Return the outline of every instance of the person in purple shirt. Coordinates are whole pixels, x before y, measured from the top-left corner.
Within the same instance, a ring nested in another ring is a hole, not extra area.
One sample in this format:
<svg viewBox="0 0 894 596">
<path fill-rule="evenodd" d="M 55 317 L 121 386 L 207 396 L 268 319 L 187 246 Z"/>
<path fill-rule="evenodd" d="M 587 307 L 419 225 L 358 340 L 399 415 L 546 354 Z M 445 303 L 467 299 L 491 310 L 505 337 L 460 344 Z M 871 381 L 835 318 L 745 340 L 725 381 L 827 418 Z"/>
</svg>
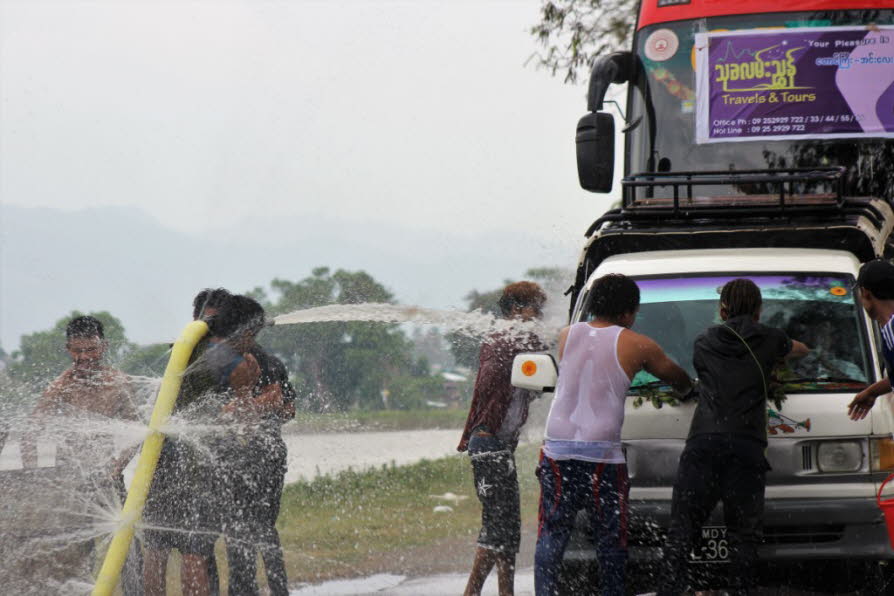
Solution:
<svg viewBox="0 0 894 596">
<path fill-rule="evenodd" d="M 894 264 L 882 259 L 878 259 L 863 264 L 859 272 L 856 285 L 858 298 L 866 312 L 879 326 L 882 342 L 881 348 L 886 370 L 886 377 L 858 393 L 848 407 L 849 416 L 853 420 L 863 420 L 868 414 L 878 397 L 891 392 L 892 388 L 890 377 L 894 368 Z"/>
</svg>

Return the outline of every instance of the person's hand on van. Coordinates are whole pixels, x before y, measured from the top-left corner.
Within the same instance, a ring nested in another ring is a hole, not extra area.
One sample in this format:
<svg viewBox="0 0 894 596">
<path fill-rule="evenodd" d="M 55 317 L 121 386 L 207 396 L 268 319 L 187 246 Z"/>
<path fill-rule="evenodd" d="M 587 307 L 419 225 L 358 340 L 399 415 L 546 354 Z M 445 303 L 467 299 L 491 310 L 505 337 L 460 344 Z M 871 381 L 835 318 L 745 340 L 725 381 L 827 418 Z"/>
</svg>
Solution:
<svg viewBox="0 0 894 596">
<path fill-rule="evenodd" d="M 691 380 L 691 386 L 689 390 L 684 392 L 675 392 L 678 393 L 674 396 L 681 402 L 686 402 L 698 399 L 699 393 L 699 381 L 696 377 Z"/>
<path fill-rule="evenodd" d="M 857 394 L 848 407 L 848 414 L 851 419 L 856 421 L 864 419 L 874 405 L 877 398 L 881 395 L 891 392 L 892 389 L 891 380 L 886 378 L 873 384 Z"/>
<path fill-rule="evenodd" d="M 796 340 L 792 340 L 792 347 L 790 351 L 783 357 L 786 359 L 795 358 L 795 359 L 804 357 L 808 355 L 812 350 L 804 343 Z"/>
</svg>

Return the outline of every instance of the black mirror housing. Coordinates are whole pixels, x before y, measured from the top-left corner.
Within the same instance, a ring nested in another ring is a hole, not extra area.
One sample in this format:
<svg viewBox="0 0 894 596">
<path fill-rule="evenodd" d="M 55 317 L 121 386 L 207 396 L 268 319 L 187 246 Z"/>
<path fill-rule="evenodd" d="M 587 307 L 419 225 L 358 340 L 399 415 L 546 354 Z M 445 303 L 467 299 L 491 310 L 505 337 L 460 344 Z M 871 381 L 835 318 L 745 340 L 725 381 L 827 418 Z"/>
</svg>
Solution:
<svg viewBox="0 0 894 596">
<path fill-rule="evenodd" d="M 612 115 L 604 112 L 593 112 L 582 117 L 578 122 L 576 134 L 576 150 L 579 181 L 582 188 L 591 192 L 606 193 L 611 192 L 613 183 L 615 154 L 614 148 L 615 140 L 615 132 L 614 119 Z"/>
</svg>

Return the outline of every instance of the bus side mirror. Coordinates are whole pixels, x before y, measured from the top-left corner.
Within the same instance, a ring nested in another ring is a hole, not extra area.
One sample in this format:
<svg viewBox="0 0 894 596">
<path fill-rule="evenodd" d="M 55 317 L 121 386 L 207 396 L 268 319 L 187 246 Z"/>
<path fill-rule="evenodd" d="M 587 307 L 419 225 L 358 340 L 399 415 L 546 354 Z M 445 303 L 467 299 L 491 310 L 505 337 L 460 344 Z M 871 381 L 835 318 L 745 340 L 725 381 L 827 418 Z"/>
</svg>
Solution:
<svg viewBox="0 0 894 596">
<path fill-rule="evenodd" d="M 515 387 L 528 390 L 550 392 L 555 390 L 558 374 L 558 369 L 555 361 L 551 354 L 537 353 L 523 353 L 515 356 L 512 367 L 511 384 Z"/>
<path fill-rule="evenodd" d="M 576 133 L 576 150 L 579 181 L 582 188 L 592 192 L 607 193 L 611 191 L 613 182 L 615 154 L 614 148 L 615 134 L 614 119 L 611 114 L 603 112 L 593 112 L 586 115 L 579 120 Z"/>
</svg>

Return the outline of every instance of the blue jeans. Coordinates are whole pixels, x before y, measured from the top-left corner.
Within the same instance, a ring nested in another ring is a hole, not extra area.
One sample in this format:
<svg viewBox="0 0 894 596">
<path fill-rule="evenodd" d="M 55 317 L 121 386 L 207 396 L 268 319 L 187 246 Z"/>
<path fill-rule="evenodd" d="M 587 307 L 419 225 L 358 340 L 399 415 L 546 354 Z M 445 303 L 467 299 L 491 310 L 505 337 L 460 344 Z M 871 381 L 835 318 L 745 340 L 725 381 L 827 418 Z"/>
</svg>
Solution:
<svg viewBox="0 0 894 596">
<path fill-rule="evenodd" d="M 535 587 L 537 596 L 551 596 L 558 593 L 558 582 L 562 559 L 579 510 L 587 509 L 592 525 L 588 529 L 597 547 L 597 559 L 600 567 L 601 595 L 623 595 L 625 587 L 625 568 L 627 557 L 627 535 L 629 480 L 626 465 L 575 460 L 554 460 L 542 455 L 538 470 L 541 487 L 538 536 L 535 558 Z"/>
</svg>

